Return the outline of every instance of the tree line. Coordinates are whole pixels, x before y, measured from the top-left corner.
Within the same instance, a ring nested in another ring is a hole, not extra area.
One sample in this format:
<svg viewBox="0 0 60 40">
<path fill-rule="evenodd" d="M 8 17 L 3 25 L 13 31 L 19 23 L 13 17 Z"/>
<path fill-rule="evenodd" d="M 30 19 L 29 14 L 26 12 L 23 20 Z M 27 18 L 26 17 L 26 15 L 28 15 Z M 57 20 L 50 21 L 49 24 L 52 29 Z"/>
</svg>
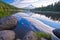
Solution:
<svg viewBox="0 0 60 40">
<path fill-rule="evenodd" d="M 40 11 L 51 11 L 60 12 L 60 0 L 59 2 L 55 2 L 55 4 L 47 5 L 49 6 L 43 7 L 44 6 L 37 8 L 33 9 L 33 10 Z"/>
<path fill-rule="evenodd" d="M 55 20 L 60 20 L 60 1 L 56 2 L 54 3 L 56 4 L 47 5 L 49 6 L 43 7 L 43 6 L 38 8 L 32 9 L 31 10 L 31 11 L 39 14 L 46 15 L 48 17 L 50 17 Z"/>
</svg>

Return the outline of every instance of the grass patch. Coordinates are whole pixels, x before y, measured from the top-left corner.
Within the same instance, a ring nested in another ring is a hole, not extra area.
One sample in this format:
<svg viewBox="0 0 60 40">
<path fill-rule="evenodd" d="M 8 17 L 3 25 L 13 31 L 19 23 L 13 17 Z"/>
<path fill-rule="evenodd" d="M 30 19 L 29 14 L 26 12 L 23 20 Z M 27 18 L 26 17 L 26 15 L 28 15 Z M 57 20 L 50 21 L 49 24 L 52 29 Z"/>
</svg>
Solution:
<svg viewBox="0 0 60 40">
<path fill-rule="evenodd" d="M 14 6 L 4 2 L 1 0 L 0 1 L 0 19 L 4 17 L 9 16 L 13 14 L 18 12 L 19 9 L 19 13 L 22 9 L 20 8 L 18 8 Z"/>
<path fill-rule="evenodd" d="M 41 38 L 45 38 L 49 40 L 53 40 L 51 39 L 51 35 L 49 34 L 47 34 L 43 32 L 36 32 L 36 34 L 38 38 L 38 40 L 41 40 Z"/>
</svg>

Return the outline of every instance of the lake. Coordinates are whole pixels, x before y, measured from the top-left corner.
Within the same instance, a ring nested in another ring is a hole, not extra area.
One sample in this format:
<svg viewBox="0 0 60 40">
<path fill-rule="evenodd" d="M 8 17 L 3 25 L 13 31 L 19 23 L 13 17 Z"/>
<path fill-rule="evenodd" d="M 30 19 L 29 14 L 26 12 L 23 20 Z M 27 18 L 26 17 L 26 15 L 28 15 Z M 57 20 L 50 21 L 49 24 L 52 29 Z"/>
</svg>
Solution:
<svg viewBox="0 0 60 40">
<path fill-rule="evenodd" d="M 57 21 L 57 20 L 52 20 L 50 17 L 48 18 L 48 17 L 46 17 L 45 15 L 36 14 L 31 12 L 20 12 L 18 14 L 16 13 L 15 15 L 17 15 L 18 18 L 19 20 L 19 15 L 22 17 L 32 17 L 38 20 L 41 21 L 47 25 L 51 26 L 51 27 L 54 27 L 54 28 L 60 28 L 60 21 Z M 18 14 L 20 14 L 18 15 Z"/>
<path fill-rule="evenodd" d="M 54 30 L 56 28 L 60 28 L 60 22 L 59 21 L 55 21 L 50 18 L 47 17 L 43 15 L 37 14 L 30 12 L 20 12 L 15 14 L 14 15 L 12 15 L 16 17 L 18 21 L 18 25 L 17 26 L 15 30 L 14 28 L 14 30 L 18 36 L 18 37 L 22 38 L 24 36 L 25 36 L 26 33 L 33 30 L 34 31 L 42 32 L 40 31 L 52 34 L 54 37 L 52 30 Z M 54 38 L 56 38 L 55 36 Z M 17 30 L 18 30 L 18 31 L 17 32 Z M 19 37 L 19 35 L 20 35 L 20 36 Z M 21 36 L 21 35 L 22 35 L 23 36 Z"/>
</svg>

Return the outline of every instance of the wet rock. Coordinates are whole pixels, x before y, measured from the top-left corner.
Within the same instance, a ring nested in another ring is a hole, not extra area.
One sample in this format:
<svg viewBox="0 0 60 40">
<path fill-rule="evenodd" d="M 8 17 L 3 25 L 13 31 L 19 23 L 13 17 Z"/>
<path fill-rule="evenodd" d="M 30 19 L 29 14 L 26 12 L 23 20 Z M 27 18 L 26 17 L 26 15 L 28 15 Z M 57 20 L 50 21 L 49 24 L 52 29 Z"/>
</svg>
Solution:
<svg viewBox="0 0 60 40">
<path fill-rule="evenodd" d="M 10 17 L 5 17 L 0 20 L 0 30 L 12 29 L 14 29 L 17 25 L 17 19 L 13 16 L 8 16 Z"/>
<path fill-rule="evenodd" d="M 0 40 L 14 40 L 15 38 L 15 33 L 13 31 L 7 30 L 3 30 L 5 31 L 0 31 Z"/>
<path fill-rule="evenodd" d="M 37 38 L 36 34 L 32 31 L 31 30 L 28 34 L 27 32 L 27 36 L 26 34 L 25 37 L 21 40 L 37 40 Z"/>
<path fill-rule="evenodd" d="M 60 38 L 60 29 L 57 29 L 53 30 L 53 32 L 55 35 L 56 36 L 59 38 Z"/>
</svg>

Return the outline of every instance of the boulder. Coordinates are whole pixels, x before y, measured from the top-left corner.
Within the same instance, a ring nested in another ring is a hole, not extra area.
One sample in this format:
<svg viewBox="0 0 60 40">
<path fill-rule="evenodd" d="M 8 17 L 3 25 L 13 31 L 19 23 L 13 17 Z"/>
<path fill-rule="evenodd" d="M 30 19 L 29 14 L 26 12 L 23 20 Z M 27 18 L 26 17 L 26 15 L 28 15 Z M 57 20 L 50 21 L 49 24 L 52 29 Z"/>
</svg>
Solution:
<svg viewBox="0 0 60 40">
<path fill-rule="evenodd" d="M 25 35 L 25 38 L 24 36 L 22 40 L 37 40 L 37 38 L 36 34 L 32 31 L 31 31 L 26 34 L 28 35 Z"/>
<path fill-rule="evenodd" d="M 0 40 L 14 40 L 15 38 L 15 33 L 13 31 L 9 30 L 2 30 L 4 31 L 0 31 Z"/>
<path fill-rule="evenodd" d="M 17 21 L 16 17 L 12 16 L 8 16 L 10 17 L 5 17 L 0 20 L 0 30 L 7 30 L 14 29 L 17 25 Z"/>
<path fill-rule="evenodd" d="M 54 35 L 60 39 L 60 29 L 56 29 L 54 30 L 53 31 Z"/>
</svg>

